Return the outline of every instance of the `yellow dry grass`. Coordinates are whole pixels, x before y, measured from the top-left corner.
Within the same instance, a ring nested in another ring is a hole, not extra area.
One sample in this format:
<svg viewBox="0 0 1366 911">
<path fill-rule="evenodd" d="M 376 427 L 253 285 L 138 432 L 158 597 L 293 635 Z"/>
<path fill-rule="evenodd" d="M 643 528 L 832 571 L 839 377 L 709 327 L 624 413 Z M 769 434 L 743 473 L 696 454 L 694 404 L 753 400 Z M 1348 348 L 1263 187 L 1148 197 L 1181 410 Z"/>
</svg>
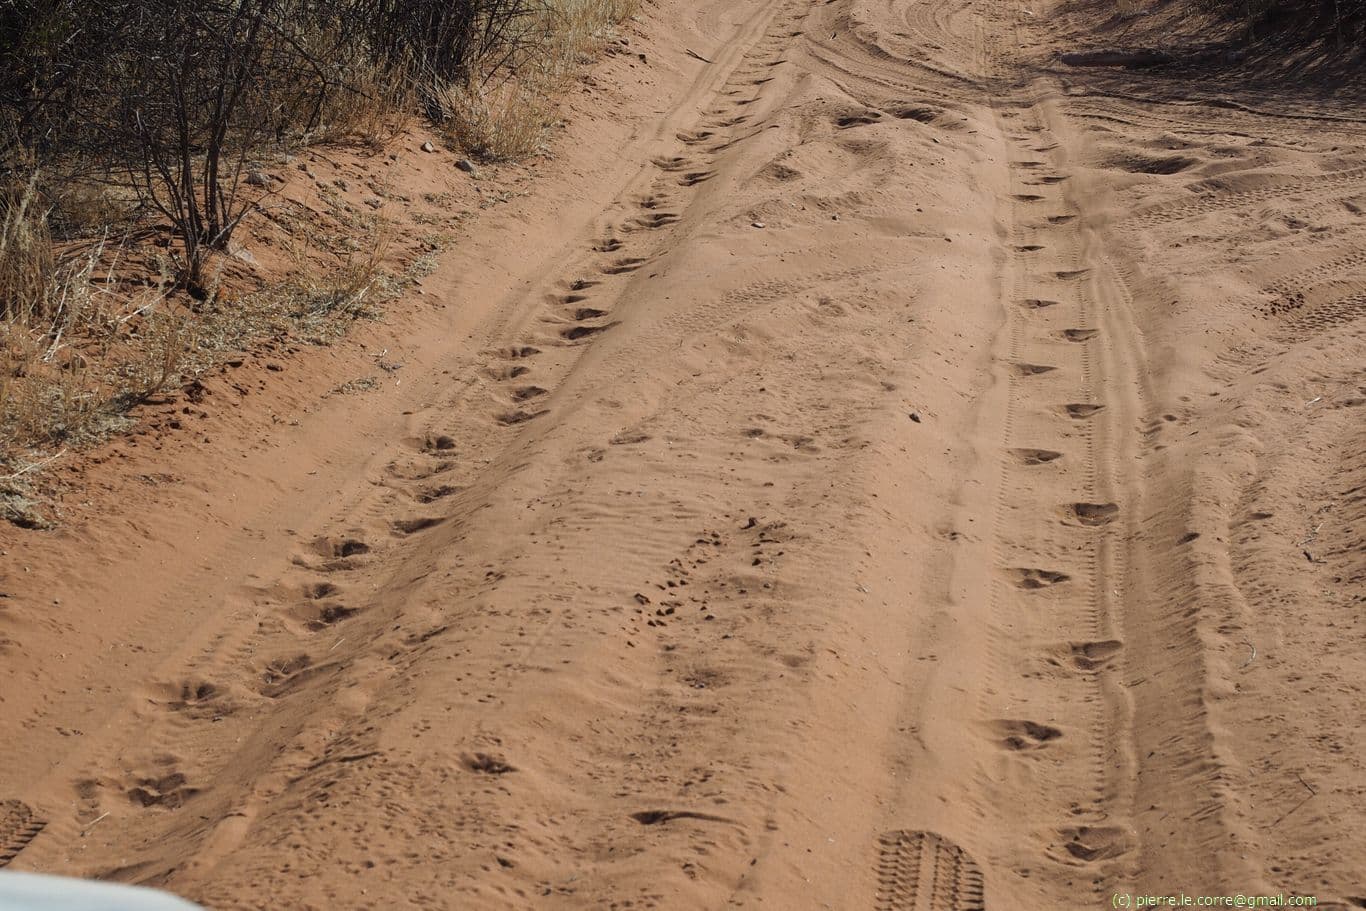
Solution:
<svg viewBox="0 0 1366 911">
<path fill-rule="evenodd" d="M 484 160 L 519 160 L 542 151 L 546 135 L 556 120 L 559 97 L 583 66 L 595 59 L 617 28 L 637 12 L 640 0 L 556 0 L 540 20 L 529 26 L 530 51 L 514 76 L 501 72 L 478 75 L 467 84 L 446 84 L 432 91 L 445 117 L 443 131 L 452 144 Z"/>
</svg>

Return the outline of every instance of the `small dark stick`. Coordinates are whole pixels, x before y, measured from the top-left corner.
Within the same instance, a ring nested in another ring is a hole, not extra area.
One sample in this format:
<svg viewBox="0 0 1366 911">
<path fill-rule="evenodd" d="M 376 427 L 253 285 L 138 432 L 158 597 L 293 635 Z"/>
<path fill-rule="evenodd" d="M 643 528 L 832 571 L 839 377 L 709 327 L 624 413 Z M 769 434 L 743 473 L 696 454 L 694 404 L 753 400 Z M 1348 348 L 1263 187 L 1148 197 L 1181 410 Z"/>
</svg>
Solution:
<svg viewBox="0 0 1366 911">
<path fill-rule="evenodd" d="M 1296 812 L 1316 795 L 1316 790 L 1309 785 L 1297 771 L 1295 774 L 1300 783 L 1309 791 L 1309 795 L 1294 807 L 1271 824 L 1272 828 L 1276 827 L 1281 822 Z"/>
</svg>

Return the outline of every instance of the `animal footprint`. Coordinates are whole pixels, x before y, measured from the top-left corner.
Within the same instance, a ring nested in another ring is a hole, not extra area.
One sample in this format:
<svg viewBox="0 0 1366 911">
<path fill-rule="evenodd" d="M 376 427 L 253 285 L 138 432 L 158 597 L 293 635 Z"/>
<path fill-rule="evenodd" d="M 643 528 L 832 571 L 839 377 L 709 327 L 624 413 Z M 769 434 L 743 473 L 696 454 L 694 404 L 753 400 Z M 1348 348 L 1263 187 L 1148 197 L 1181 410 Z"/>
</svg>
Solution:
<svg viewBox="0 0 1366 911">
<path fill-rule="evenodd" d="M 839 128 L 844 129 L 877 123 L 881 120 L 882 116 L 881 112 L 872 109 L 840 117 L 835 122 Z"/>
<path fill-rule="evenodd" d="M 548 413 L 545 409 L 537 411 L 518 410 L 503 413 L 497 416 L 496 420 L 501 424 L 505 426 L 511 426 L 527 422 Z"/>
<path fill-rule="evenodd" d="M 1117 640 L 1105 640 L 1071 644 L 1069 650 L 1070 658 L 1076 668 L 1087 671 L 1095 670 L 1108 664 L 1122 649 L 1122 643 Z"/>
<path fill-rule="evenodd" d="M 365 554 L 370 551 L 369 545 L 357 539 L 322 537 L 314 540 L 311 546 L 315 553 L 322 557 L 345 558 Z"/>
<path fill-rule="evenodd" d="M 530 368 L 522 365 L 517 365 L 498 368 L 491 368 L 487 371 L 487 375 L 492 379 L 496 381 L 502 381 L 514 379 L 525 375 L 530 372 Z"/>
<path fill-rule="evenodd" d="M 1061 458 L 1062 453 L 1052 450 L 1029 448 L 1018 448 L 1011 451 L 1022 464 L 1033 466 L 1048 463 Z"/>
<path fill-rule="evenodd" d="M 542 396 L 547 394 L 547 389 L 533 385 L 520 387 L 513 391 L 513 400 L 521 402 Z"/>
<path fill-rule="evenodd" d="M 217 685 L 201 679 L 191 679 L 159 686 L 150 701 L 170 711 L 198 720 L 210 719 L 217 720 L 232 713 L 233 708 Z"/>
<path fill-rule="evenodd" d="M 1048 588 L 1069 581 L 1071 577 L 1067 574 L 1062 572 L 1033 568 L 1013 568 L 1007 572 L 1014 578 L 1016 587 L 1025 590 L 1038 590 Z"/>
<path fill-rule="evenodd" d="M 1119 510 L 1118 505 L 1111 503 L 1098 504 L 1092 503 L 1073 503 L 1064 509 L 1065 516 L 1085 526 L 1095 527 L 1106 525 L 1113 521 L 1118 514 Z"/>
<path fill-rule="evenodd" d="M 418 492 L 415 497 L 419 503 L 428 504 L 452 495 L 459 492 L 461 488 L 451 485 L 440 485 Z"/>
<path fill-rule="evenodd" d="M 500 756 L 479 752 L 462 756 L 462 764 L 470 771 L 482 774 L 493 775 L 501 775 L 515 772 L 516 768 Z"/>
<path fill-rule="evenodd" d="M 898 119 L 911 120 L 927 124 L 932 123 L 941 112 L 928 107 L 916 105 L 909 105 L 893 109 L 892 112 Z"/>
<path fill-rule="evenodd" d="M 620 259 L 613 263 L 606 266 L 602 267 L 601 271 L 605 274 L 614 275 L 623 274 L 635 271 L 647 261 L 642 258 L 629 257 Z"/>
<path fill-rule="evenodd" d="M 267 688 L 274 688 L 293 679 L 312 665 L 312 659 L 307 654 L 300 654 L 289 658 L 279 658 L 268 663 L 262 672 L 262 681 Z"/>
<path fill-rule="evenodd" d="M 1059 833 L 1064 840 L 1060 847 L 1067 857 L 1058 857 L 1065 862 L 1076 861 L 1087 863 L 1121 856 L 1131 851 L 1129 835 L 1121 828 L 1105 826 L 1099 827 L 1081 826 L 1061 829 Z"/>
<path fill-rule="evenodd" d="M 177 771 L 161 777 L 140 779 L 125 792 L 131 802 L 142 807 L 160 806 L 169 809 L 181 807 L 186 801 L 201 790 L 188 785 L 186 776 Z"/>
<path fill-rule="evenodd" d="M 650 826 L 663 824 L 671 821 L 683 819 L 717 822 L 734 822 L 729 818 L 709 813 L 686 810 L 659 810 L 640 811 L 630 814 L 631 818 L 642 825 Z"/>
<path fill-rule="evenodd" d="M 302 590 L 303 597 L 309 600 L 318 600 L 336 594 L 339 590 L 337 586 L 328 582 L 320 582 L 305 585 Z"/>
<path fill-rule="evenodd" d="M 392 523 L 393 528 L 400 534 L 409 535 L 428 529 L 442 523 L 444 519 L 437 517 L 417 517 L 413 518 L 397 520 Z"/>
<path fill-rule="evenodd" d="M 667 212 L 656 212 L 652 214 L 636 220 L 635 224 L 646 229 L 658 229 L 675 223 L 679 220 L 679 216 L 675 213 Z"/>
<path fill-rule="evenodd" d="M 569 341 L 576 341 L 606 331 L 610 326 L 591 326 L 581 325 L 567 328 L 560 333 L 563 338 Z"/>
<path fill-rule="evenodd" d="M 324 604 L 309 604 L 298 609 L 294 612 L 309 630 L 316 632 L 336 624 L 356 614 L 357 610 L 338 603 L 328 603 Z"/>
<path fill-rule="evenodd" d="M 1032 376 L 1044 374 L 1053 371 L 1058 368 L 1053 366 L 1024 363 L 1018 363 L 1014 365 L 1017 373 L 1022 376 Z"/>
<path fill-rule="evenodd" d="M 993 723 L 992 727 L 1002 747 L 1011 751 L 1027 751 L 1040 749 L 1047 743 L 1062 737 L 1062 732 L 1054 727 L 1025 720 L 1001 720 Z"/>
<path fill-rule="evenodd" d="M 421 450 L 428 453 L 446 452 L 454 449 L 456 445 L 455 439 L 447 435 L 429 435 L 422 441 Z"/>
</svg>

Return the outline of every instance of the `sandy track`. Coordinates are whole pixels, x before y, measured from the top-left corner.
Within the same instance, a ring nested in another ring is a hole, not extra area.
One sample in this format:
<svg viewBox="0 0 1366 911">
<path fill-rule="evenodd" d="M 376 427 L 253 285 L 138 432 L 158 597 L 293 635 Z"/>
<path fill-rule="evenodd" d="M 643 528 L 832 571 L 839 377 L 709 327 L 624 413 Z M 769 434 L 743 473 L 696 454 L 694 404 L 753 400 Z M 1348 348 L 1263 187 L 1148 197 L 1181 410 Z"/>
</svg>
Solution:
<svg viewBox="0 0 1366 911">
<path fill-rule="evenodd" d="M 581 126 L 617 140 L 607 175 L 551 174 L 520 219 L 492 222 L 472 256 L 431 291 L 469 304 L 410 338 L 408 384 L 331 410 L 245 459 L 247 470 L 184 469 L 215 519 L 119 516 L 121 533 L 14 542 L 9 555 L 41 569 L 7 587 L 4 743 L 13 744 L 0 784 L 0 863 L 159 884 L 219 908 L 733 907 L 927 909 L 1108 906 L 1113 892 L 1297 892 L 1364 908 L 1360 653 L 1363 322 L 1365 173 L 1354 110 L 1257 96 L 1234 107 L 1141 75 L 1066 71 L 1053 60 L 1091 21 L 1073 9 L 975 2 L 770 1 L 659 10 L 649 54 L 691 44 L 712 62 L 687 81 L 622 92 L 644 115 L 613 133 L 607 112 Z M 603 151 L 568 158 L 588 170 Z"/>
</svg>

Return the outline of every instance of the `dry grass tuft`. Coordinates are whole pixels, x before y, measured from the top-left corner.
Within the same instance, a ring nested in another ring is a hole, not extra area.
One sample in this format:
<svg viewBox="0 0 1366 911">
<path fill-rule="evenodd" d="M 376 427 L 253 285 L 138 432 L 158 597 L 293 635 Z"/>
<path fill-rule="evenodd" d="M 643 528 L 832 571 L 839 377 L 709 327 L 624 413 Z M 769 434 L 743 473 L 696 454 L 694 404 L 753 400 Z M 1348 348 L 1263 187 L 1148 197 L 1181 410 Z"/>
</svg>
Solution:
<svg viewBox="0 0 1366 911">
<path fill-rule="evenodd" d="M 142 289 L 131 295 L 116 294 L 112 268 L 119 256 L 100 242 L 71 263 L 54 265 L 39 284 L 33 280 L 51 252 L 34 254 L 29 268 L 6 270 L 5 297 L 20 304 L 0 325 L 0 466 L 12 465 L 24 455 L 55 446 L 88 443 L 119 427 L 126 405 L 163 387 L 174 374 L 187 344 L 188 319 L 166 308 L 164 288 Z M 29 278 L 18 286 L 9 283 L 16 272 Z M 18 214 L 13 206 L 5 215 L 14 219 Z M 106 269 L 103 279 L 94 277 L 101 267 Z"/>
<path fill-rule="evenodd" d="M 472 156 L 488 161 L 518 160 L 538 153 L 543 147 L 544 137 L 552 122 L 553 106 L 548 102 L 549 90 L 532 78 L 503 79 L 495 85 L 491 79 L 472 85 L 450 84 L 432 92 L 444 115 L 443 132 L 449 141 Z"/>
<path fill-rule="evenodd" d="M 352 71 L 348 79 L 325 96 L 319 112 L 318 125 L 306 139 L 310 142 L 335 142 L 358 141 L 374 149 L 382 148 L 410 127 L 418 104 L 415 83 L 403 69 L 386 69 L 376 64 L 368 64 Z"/>
<path fill-rule="evenodd" d="M 546 134 L 556 121 L 557 100 L 584 65 L 594 59 L 618 26 L 636 13 L 640 0 L 555 0 L 529 28 L 524 45 L 529 48 L 526 58 L 515 67 L 515 74 L 500 72 L 476 75 L 465 83 L 451 83 L 435 87 L 431 93 L 443 116 L 443 132 L 452 144 L 483 160 L 518 160 L 542 152 Z"/>
<path fill-rule="evenodd" d="M 26 182 L 12 182 L 6 186 L 0 186 L 0 317 L 29 321 L 43 316 L 57 281 L 57 265 L 46 217 L 37 189 L 37 173 Z"/>
</svg>

